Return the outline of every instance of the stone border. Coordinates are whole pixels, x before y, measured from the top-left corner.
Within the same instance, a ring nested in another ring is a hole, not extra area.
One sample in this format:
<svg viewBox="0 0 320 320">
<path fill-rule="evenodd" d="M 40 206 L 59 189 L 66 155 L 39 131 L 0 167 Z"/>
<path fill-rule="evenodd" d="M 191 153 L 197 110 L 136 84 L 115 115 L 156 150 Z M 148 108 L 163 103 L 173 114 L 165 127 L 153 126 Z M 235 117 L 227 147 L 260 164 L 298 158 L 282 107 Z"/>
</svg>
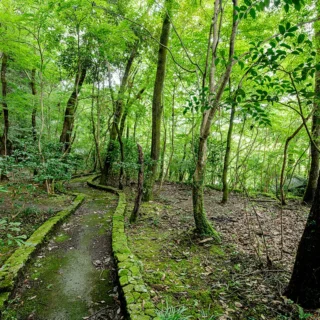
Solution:
<svg viewBox="0 0 320 320">
<path fill-rule="evenodd" d="M 142 276 L 142 264 L 132 253 L 128 246 L 127 239 L 125 232 L 125 216 L 126 206 L 127 206 L 125 193 L 115 188 L 94 183 L 94 180 L 98 177 L 93 177 L 86 182 L 90 187 L 111 192 L 119 196 L 118 204 L 112 219 L 113 223 L 112 228 L 112 248 L 116 263 L 118 272 L 119 281 L 126 305 L 126 310 L 130 319 L 133 320 L 160 320 L 156 315 L 156 309 L 150 297 Z"/>
<path fill-rule="evenodd" d="M 42 224 L 30 237 L 25 244 L 18 248 L 6 261 L 0 269 L 0 319 L 1 317 L 1 313 L 4 309 L 5 305 L 9 299 L 14 288 L 17 280 L 23 271 L 26 264 L 30 259 L 35 251 L 39 248 L 44 241 L 47 235 L 59 224 L 78 209 L 79 206 L 83 203 L 85 196 L 81 194 L 77 194 L 75 199 L 74 199 L 72 207 L 58 212 L 54 217 L 52 217 Z"/>
</svg>

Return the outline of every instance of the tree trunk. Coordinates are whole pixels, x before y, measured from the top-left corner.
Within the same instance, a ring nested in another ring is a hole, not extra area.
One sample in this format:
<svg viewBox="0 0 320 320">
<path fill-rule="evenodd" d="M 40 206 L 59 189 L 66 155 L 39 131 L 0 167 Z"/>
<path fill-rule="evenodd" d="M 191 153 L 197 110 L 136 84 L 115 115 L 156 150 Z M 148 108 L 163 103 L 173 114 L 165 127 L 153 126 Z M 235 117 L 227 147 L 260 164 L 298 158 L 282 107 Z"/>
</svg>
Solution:
<svg viewBox="0 0 320 320">
<path fill-rule="evenodd" d="M 131 68 L 138 51 L 138 42 L 136 42 L 133 47 L 129 58 L 126 65 L 125 71 L 123 77 L 121 81 L 120 88 L 118 94 L 117 99 L 114 104 L 114 111 L 112 127 L 110 132 L 110 136 L 107 150 L 107 154 L 105 159 L 104 166 L 102 171 L 100 183 L 105 185 L 109 178 L 112 169 L 112 165 L 114 158 L 113 156 L 116 145 L 115 144 L 117 137 L 119 129 L 118 130 L 123 110 L 123 102 L 124 94 L 126 90 Z"/>
<path fill-rule="evenodd" d="M 79 92 L 80 92 L 86 76 L 87 68 L 86 66 L 82 66 L 82 68 L 77 72 L 75 82 L 74 88 L 68 100 L 67 105 L 65 112 L 64 121 L 62 131 L 60 138 L 60 142 L 64 144 L 62 148 L 63 153 L 67 152 L 68 154 L 71 150 L 73 128 L 74 124 L 74 118 L 77 105 L 78 98 Z"/>
<path fill-rule="evenodd" d="M 226 203 L 228 199 L 228 184 L 227 179 L 229 163 L 231 148 L 231 144 L 233 128 L 234 123 L 235 109 L 235 105 L 232 105 L 228 132 L 227 137 L 227 142 L 225 155 L 222 179 L 223 187 L 223 194 L 222 203 Z"/>
<path fill-rule="evenodd" d="M 163 144 L 160 160 L 160 167 L 159 180 L 162 181 L 164 173 L 165 159 L 166 152 L 167 146 L 167 127 L 166 120 L 164 116 L 164 111 L 163 113 L 163 127 L 164 131 Z"/>
<path fill-rule="evenodd" d="M 229 80 L 233 65 L 235 41 L 239 20 L 235 19 L 237 12 L 237 0 L 233 0 L 233 21 L 231 33 L 229 41 L 229 60 L 226 66 L 226 69 L 219 80 L 220 81 L 216 81 L 216 54 L 219 41 L 219 17 L 221 13 L 221 4 L 220 0 L 215 0 L 213 22 L 212 49 L 212 55 L 209 79 L 209 92 L 215 97 L 211 105 L 211 108 L 203 113 L 202 121 L 200 129 L 199 144 L 195 171 L 193 177 L 193 210 L 196 228 L 196 231 L 201 235 L 211 236 L 218 242 L 220 242 L 220 238 L 216 230 L 212 227 L 208 221 L 204 210 L 203 197 L 203 189 L 205 177 L 206 156 L 207 150 L 207 141 L 213 120 L 220 103 L 225 87 Z M 211 43 L 211 39 L 209 39 L 209 43 Z"/>
<path fill-rule="evenodd" d="M 319 174 L 319 161 L 320 155 L 315 146 L 311 141 L 311 162 L 307 187 L 305 191 L 303 202 L 312 203 L 317 185 L 317 181 Z M 314 112 L 312 120 L 312 136 L 315 144 L 319 147 L 320 131 L 320 71 L 316 69 L 315 78 L 315 91 L 314 108 Z M 320 26 L 316 26 L 315 39 L 317 47 L 317 57 L 318 63 L 320 60 Z"/>
<path fill-rule="evenodd" d="M 176 85 L 174 85 L 173 92 L 172 100 L 171 125 L 171 150 L 168 162 L 167 167 L 163 176 L 161 179 L 160 188 L 158 189 L 161 189 L 164 181 L 167 179 L 169 171 L 173 157 L 175 150 L 174 140 L 175 130 L 175 99 Z"/>
<path fill-rule="evenodd" d="M 102 164 L 100 152 L 100 125 L 99 127 L 100 115 L 99 98 L 97 95 L 97 125 L 96 127 L 94 116 L 94 106 L 95 94 L 94 90 L 95 86 L 95 84 L 93 81 L 92 87 L 92 91 L 91 108 L 91 112 L 92 130 L 92 134 L 94 139 L 95 149 L 95 158 L 97 159 L 98 167 L 101 172 L 102 168 Z M 95 170 L 97 167 L 95 163 L 95 165 Z"/>
<path fill-rule="evenodd" d="M 37 139 L 36 122 L 37 105 L 36 107 L 35 97 L 37 93 L 36 89 L 35 80 L 36 69 L 32 69 L 31 74 L 31 78 L 30 85 L 33 97 L 34 97 L 34 100 L 32 114 L 31 120 L 32 124 L 32 136 L 34 141 L 38 140 Z"/>
<path fill-rule="evenodd" d="M 4 156 L 10 155 L 11 151 L 11 149 L 8 137 L 9 127 L 9 115 L 8 106 L 6 101 L 7 91 L 7 84 L 6 75 L 7 71 L 8 57 L 6 53 L 3 53 L 2 57 L 1 72 L 2 95 L 2 104 L 3 116 L 4 126 L 3 133 L 1 139 L 1 144 L 0 153 L 3 157 Z"/>
<path fill-rule="evenodd" d="M 161 124 L 161 117 L 163 108 L 162 101 L 162 96 L 164 84 L 165 76 L 167 55 L 167 51 L 166 47 L 168 46 L 170 31 L 170 27 L 171 27 L 169 14 L 171 5 L 171 0 L 166 0 L 166 4 L 167 10 L 163 22 L 161 34 L 160 38 L 160 42 L 158 54 L 158 59 L 156 76 L 154 86 L 153 98 L 152 107 L 152 133 L 151 156 L 151 163 L 148 169 L 148 175 L 147 182 L 145 186 L 144 195 L 144 200 L 148 201 L 152 200 L 153 196 L 153 187 L 158 174 L 158 164 L 160 153 L 160 146 Z"/>
<path fill-rule="evenodd" d="M 306 226 L 299 245 L 291 279 L 287 288 L 284 294 L 290 299 L 299 304 L 304 308 L 316 309 L 320 307 L 320 229 L 320 179 L 318 179 L 318 184 L 315 192 L 314 201 L 307 221 Z"/>
<path fill-rule="evenodd" d="M 130 107 L 134 104 L 135 101 L 140 100 L 142 95 L 144 92 L 146 88 L 144 87 L 137 93 L 135 97 L 129 100 L 122 117 L 121 116 L 120 129 L 120 135 L 123 136 L 123 134 L 125 126 L 126 120 L 130 111 Z"/>
<path fill-rule="evenodd" d="M 287 162 L 287 153 L 290 141 L 297 135 L 304 125 L 303 122 L 286 140 L 284 150 L 283 162 L 281 171 L 280 180 L 280 200 L 282 204 L 282 205 L 286 205 L 285 193 L 284 192 L 285 174 L 285 170 Z M 309 115 L 308 119 L 310 117 Z"/>
<path fill-rule="evenodd" d="M 143 165 L 144 161 L 143 150 L 142 152 L 142 148 L 139 144 L 137 145 L 138 149 L 138 159 L 139 169 L 138 178 L 137 195 L 135 201 L 134 209 L 133 210 L 131 215 L 130 220 L 131 223 L 135 222 L 137 218 L 139 213 L 139 209 L 141 204 L 143 192 L 144 169 Z"/>
</svg>

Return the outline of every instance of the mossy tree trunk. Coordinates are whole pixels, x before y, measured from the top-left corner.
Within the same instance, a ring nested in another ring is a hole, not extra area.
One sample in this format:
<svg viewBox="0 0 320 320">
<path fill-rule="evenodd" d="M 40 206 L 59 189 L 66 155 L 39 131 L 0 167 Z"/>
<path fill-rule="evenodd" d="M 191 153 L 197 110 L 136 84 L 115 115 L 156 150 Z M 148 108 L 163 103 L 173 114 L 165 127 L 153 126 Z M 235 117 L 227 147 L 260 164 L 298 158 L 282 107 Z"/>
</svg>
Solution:
<svg viewBox="0 0 320 320">
<path fill-rule="evenodd" d="M 114 157 L 114 152 L 116 148 L 116 144 L 122 113 L 123 115 L 123 103 L 124 95 L 126 91 L 129 77 L 132 66 L 135 58 L 138 52 L 138 46 L 139 42 L 137 41 L 132 48 L 131 53 L 127 62 L 124 74 L 122 78 L 116 101 L 114 101 L 114 111 L 112 127 L 111 126 L 109 141 L 107 149 L 107 154 L 105 159 L 101 177 L 100 183 L 106 185 L 109 178 L 112 168 Z M 111 77 L 109 73 L 109 82 Z M 112 89 L 110 83 L 110 91 Z"/>
<path fill-rule="evenodd" d="M 166 67 L 167 53 L 167 48 L 169 40 L 170 30 L 171 25 L 170 20 L 169 13 L 170 15 L 171 0 L 166 0 L 166 11 L 162 26 L 159 49 L 158 54 L 158 59 L 156 76 L 154 86 L 153 98 L 152 105 L 152 132 L 151 155 L 151 163 L 148 169 L 148 175 L 145 186 L 144 191 L 144 200 L 148 201 L 152 200 L 153 196 L 153 187 L 156 179 L 158 175 L 158 165 L 160 154 L 160 147 L 161 125 L 161 117 L 163 108 L 162 101 L 162 95 L 164 84 Z"/>
<path fill-rule="evenodd" d="M 67 102 L 67 106 L 65 111 L 64 120 L 62 131 L 60 137 L 60 141 L 63 145 L 62 149 L 63 153 L 69 153 L 71 150 L 72 140 L 72 136 L 74 123 L 74 119 L 78 100 L 78 96 L 80 92 L 86 76 L 87 71 L 87 67 L 85 64 L 77 71 L 73 90 Z"/>
<path fill-rule="evenodd" d="M 144 170 L 144 157 L 143 153 L 142 148 L 139 144 L 137 144 L 138 150 L 138 160 L 139 168 L 138 177 L 137 196 L 136 196 L 134 208 L 130 217 L 130 222 L 132 223 L 136 221 L 138 216 L 141 203 L 143 194 L 143 190 Z"/>
</svg>

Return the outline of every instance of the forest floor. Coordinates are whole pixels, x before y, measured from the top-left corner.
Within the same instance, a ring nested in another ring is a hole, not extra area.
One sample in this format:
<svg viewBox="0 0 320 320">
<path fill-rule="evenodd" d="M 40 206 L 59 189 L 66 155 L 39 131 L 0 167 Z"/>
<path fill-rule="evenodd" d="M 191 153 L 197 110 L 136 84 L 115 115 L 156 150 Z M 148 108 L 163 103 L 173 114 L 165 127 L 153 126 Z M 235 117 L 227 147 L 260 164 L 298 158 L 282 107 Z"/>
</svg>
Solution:
<svg viewBox="0 0 320 320">
<path fill-rule="evenodd" d="M 68 185 L 69 191 L 86 194 L 86 201 L 64 224 L 59 227 L 52 238 L 29 265 L 16 290 L 15 294 L 3 316 L 4 320 L 14 319 L 23 320 L 63 320 L 96 319 L 119 320 L 124 318 L 119 304 L 116 280 L 116 272 L 112 256 L 111 239 L 111 223 L 112 215 L 117 203 L 117 197 L 112 194 L 92 189 L 86 186 L 86 178 L 78 178 Z"/>
<path fill-rule="evenodd" d="M 19 243 L 12 238 L 7 238 L 5 234 L 1 233 L 9 233 L 15 236 L 16 234 L 23 235 L 26 239 L 42 224 L 51 217 L 55 215 L 58 211 L 62 210 L 71 205 L 73 197 L 69 195 L 62 194 L 48 195 L 42 187 L 30 183 L 18 181 L 5 183 L 1 185 L 1 186 L 6 188 L 6 192 L 0 192 L 0 220 L 16 224 L 13 226 L 16 230 L 5 229 L 9 226 L 0 223 L 3 229 L 0 228 L 0 267 L 4 262 L 15 250 L 18 247 Z"/>
<path fill-rule="evenodd" d="M 248 199 L 240 194 L 231 194 L 228 204 L 221 205 L 221 192 L 208 189 L 205 193 L 205 208 L 209 219 L 220 233 L 222 238 L 222 245 L 214 244 L 211 238 L 201 240 L 193 234 L 194 224 L 192 210 L 192 191 L 190 186 L 169 183 L 165 185 L 152 202 L 142 204 L 141 217 L 135 225 L 128 229 L 130 247 L 143 263 L 145 280 L 150 289 L 155 303 L 158 308 L 166 310 L 168 305 L 174 306 L 192 319 L 217 319 L 221 320 L 234 319 L 244 320 L 273 319 L 320 319 L 320 313 L 309 314 L 281 295 L 289 280 L 297 248 L 310 207 L 300 205 L 299 200 L 291 201 L 283 209 L 276 200 L 263 196 Z M 271 261 L 267 267 L 266 250 Z M 129 207 L 128 214 L 133 209 Z"/>
<path fill-rule="evenodd" d="M 126 224 L 130 248 L 144 264 L 144 279 L 149 288 L 156 307 L 164 313 L 170 311 L 169 305 L 189 319 L 250 320 L 320 319 L 320 313 L 304 311 L 281 295 L 289 280 L 297 248 L 309 210 L 308 206 L 302 206 L 298 200 L 291 200 L 287 206 L 281 207 L 277 200 L 262 195 L 249 199 L 240 193 L 231 194 L 228 204 L 221 205 L 221 192 L 209 189 L 205 190 L 205 207 L 209 219 L 221 234 L 222 245 L 214 244 L 211 238 L 200 239 L 193 233 L 194 225 L 192 210 L 192 191 L 190 185 L 166 183 L 153 201 L 142 204 L 140 217 L 135 225 Z M 119 305 L 114 264 L 111 254 L 111 218 L 118 199 L 114 195 L 92 189 L 86 186 L 87 177 L 72 180 L 68 185 L 69 191 L 87 194 L 86 202 L 64 223 L 31 262 L 17 288 L 15 295 L 5 313 L 3 319 L 36 320 L 71 319 L 123 319 L 123 314 Z M 3 195 L 0 207 L 1 216 L 21 223 L 21 230 L 28 236 L 47 219 L 58 211 L 71 205 L 72 196 L 66 195 L 48 196 L 27 185 L 17 191 L 14 187 Z M 132 210 L 135 193 L 134 186 L 125 188 L 128 199 L 127 218 Z M 16 247 L 12 246 L 0 246 L 0 262 L 4 260 Z M 266 252 L 270 260 L 267 266 Z"/>
</svg>

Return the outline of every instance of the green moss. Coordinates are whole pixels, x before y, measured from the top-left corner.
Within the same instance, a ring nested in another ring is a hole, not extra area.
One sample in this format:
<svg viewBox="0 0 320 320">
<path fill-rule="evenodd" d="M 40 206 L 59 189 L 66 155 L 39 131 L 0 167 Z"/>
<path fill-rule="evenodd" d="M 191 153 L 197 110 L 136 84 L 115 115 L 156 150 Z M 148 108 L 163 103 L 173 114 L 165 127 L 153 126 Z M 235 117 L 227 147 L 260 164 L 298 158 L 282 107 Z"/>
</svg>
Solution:
<svg viewBox="0 0 320 320">
<path fill-rule="evenodd" d="M 62 234 L 57 235 L 54 240 L 56 241 L 54 242 L 60 243 L 70 240 L 70 236 L 69 235 L 65 233 L 60 233 Z"/>
<path fill-rule="evenodd" d="M 10 296 L 10 292 L 4 292 L 0 293 L 0 312 L 4 309 L 5 305 L 8 300 Z"/>
<path fill-rule="evenodd" d="M 147 288 L 145 286 L 141 276 L 141 272 L 142 264 L 138 262 L 130 250 L 127 244 L 127 238 L 124 231 L 125 228 L 124 219 L 126 207 L 126 201 L 125 194 L 113 188 L 108 187 L 95 184 L 92 178 L 88 183 L 90 186 L 115 193 L 119 194 L 118 204 L 113 216 L 112 241 L 112 245 L 115 258 L 118 265 L 120 281 L 127 304 L 127 310 L 132 320 L 137 319 L 142 320 L 153 319 L 155 315 L 154 307 L 150 299 Z M 144 299 L 144 303 L 148 303 L 147 315 L 143 309 L 141 303 L 137 303 L 138 299 Z"/>
<path fill-rule="evenodd" d="M 219 256 L 221 257 L 225 256 L 225 253 L 222 247 L 218 245 L 212 245 L 210 248 L 210 253 L 215 256 Z"/>
</svg>

